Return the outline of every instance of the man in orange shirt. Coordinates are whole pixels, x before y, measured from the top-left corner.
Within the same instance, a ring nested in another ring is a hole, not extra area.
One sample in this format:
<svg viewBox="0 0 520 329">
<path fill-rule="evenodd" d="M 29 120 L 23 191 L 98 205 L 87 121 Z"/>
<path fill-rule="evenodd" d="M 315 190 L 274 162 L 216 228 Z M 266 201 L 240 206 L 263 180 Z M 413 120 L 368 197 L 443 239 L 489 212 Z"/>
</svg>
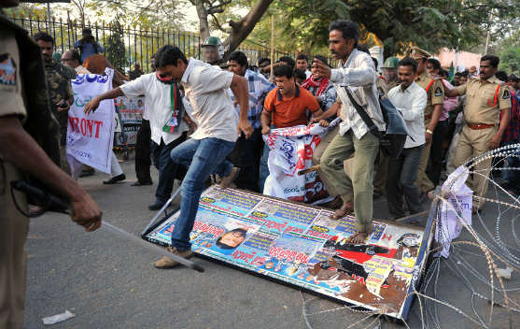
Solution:
<svg viewBox="0 0 520 329">
<path fill-rule="evenodd" d="M 281 65 L 274 69 L 275 82 L 276 88 L 270 91 L 265 100 L 264 105 L 264 109 L 261 116 L 262 134 L 269 134 L 271 127 L 278 128 L 290 127 L 307 124 L 307 111 L 310 111 L 314 116 L 318 116 L 322 114 L 320 107 L 314 96 L 310 92 L 296 84 L 293 75 L 293 69 L 286 65 Z M 269 148 L 265 145 L 260 167 L 260 191 L 263 191 L 265 180 L 269 173 L 267 165 L 267 160 L 269 153 Z"/>
</svg>

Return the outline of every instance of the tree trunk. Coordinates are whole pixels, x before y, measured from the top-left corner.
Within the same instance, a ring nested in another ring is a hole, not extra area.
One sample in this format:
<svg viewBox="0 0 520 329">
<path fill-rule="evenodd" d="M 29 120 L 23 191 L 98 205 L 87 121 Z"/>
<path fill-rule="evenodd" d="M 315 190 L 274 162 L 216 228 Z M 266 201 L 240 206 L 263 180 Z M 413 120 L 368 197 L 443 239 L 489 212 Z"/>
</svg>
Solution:
<svg viewBox="0 0 520 329">
<path fill-rule="evenodd" d="M 196 0 L 192 2 L 195 6 L 197 11 L 197 13 L 199 20 L 199 27 L 200 39 L 203 43 L 204 40 L 210 36 L 210 31 L 208 21 L 208 16 L 207 11 L 202 0 Z"/>
<path fill-rule="evenodd" d="M 258 22 L 266 11 L 273 0 L 258 0 L 254 7 L 249 11 L 249 13 L 237 22 L 232 21 L 228 22 L 232 29 L 230 34 L 228 38 L 224 41 L 224 47 L 225 49 L 224 60 L 227 60 L 229 54 L 235 50 L 239 46 L 241 42 L 245 40 L 252 31 Z M 202 24 L 201 27 L 202 30 Z"/>
</svg>

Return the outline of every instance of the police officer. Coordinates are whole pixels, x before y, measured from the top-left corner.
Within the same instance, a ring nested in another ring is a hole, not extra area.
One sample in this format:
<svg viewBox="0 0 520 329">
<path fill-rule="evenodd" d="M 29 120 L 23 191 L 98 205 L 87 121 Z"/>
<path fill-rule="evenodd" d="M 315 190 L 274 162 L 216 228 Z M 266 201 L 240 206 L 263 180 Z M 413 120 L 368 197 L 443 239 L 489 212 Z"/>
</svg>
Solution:
<svg viewBox="0 0 520 329">
<path fill-rule="evenodd" d="M 90 231 L 96 230 L 101 224 L 101 212 L 94 200 L 69 176 L 62 171 L 55 163 L 59 163 L 59 151 L 53 137 L 52 123 L 55 122 L 50 111 L 44 69 L 38 45 L 31 40 L 23 28 L 9 21 L 4 15 L 1 9 L 18 5 L 18 0 L 0 0 L 0 99 L 0 171 L 0 328 L 23 328 L 23 320 L 26 268 L 25 242 L 28 230 L 29 220 L 18 211 L 11 195 L 10 182 L 23 178 L 28 175 L 44 184 L 51 190 L 65 197 L 70 201 L 73 212 L 72 219 Z M 21 210 L 29 212 L 26 197 L 15 192 L 16 203 Z M 46 153 L 52 155 L 53 161 Z"/>
<path fill-rule="evenodd" d="M 385 61 L 382 67 L 383 75 L 384 78 L 389 89 L 391 89 L 398 85 L 399 85 L 398 77 L 397 75 L 397 71 L 399 60 L 397 57 L 388 57 Z"/>
<path fill-rule="evenodd" d="M 397 69 L 399 61 L 398 57 L 388 57 L 385 61 L 382 67 L 383 75 L 377 78 L 376 85 L 381 97 L 386 96 L 389 90 L 398 85 L 397 73 Z M 373 195 L 374 199 L 379 197 L 384 194 L 386 187 L 388 163 L 388 156 L 387 158 L 381 150 L 376 163 L 373 186 L 374 190 Z"/>
<path fill-rule="evenodd" d="M 468 82 L 450 91 L 446 91 L 447 97 L 452 97 L 466 95 L 466 106 L 464 110 L 464 119 L 465 123 L 460 134 L 453 163 L 457 167 L 469 160 L 499 146 L 504 132 L 509 122 L 511 106 L 510 92 L 505 84 L 495 77 L 498 68 L 499 57 L 491 55 L 486 55 L 481 58 L 480 67 L 480 78 L 470 78 Z M 488 185 L 488 178 L 492 162 L 492 158 L 476 163 L 473 170 L 480 173 L 468 178 L 467 183 L 474 193 L 473 212 L 481 211 L 484 202 L 478 197 L 485 197 Z"/>
<path fill-rule="evenodd" d="M 201 47 L 202 49 L 202 54 L 205 62 L 212 65 L 220 66 L 224 64 L 222 61 L 224 53 L 224 49 L 221 40 L 217 37 L 211 36 L 206 39 Z"/>
<path fill-rule="evenodd" d="M 427 104 L 424 110 L 425 142 L 415 185 L 421 190 L 421 199 L 424 199 L 429 191 L 433 190 L 435 187 L 426 174 L 426 169 L 430 155 L 432 136 L 443 110 L 444 98 L 444 88 L 442 83 L 439 78 L 430 76 L 426 69 L 426 60 L 432 56 L 426 51 L 417 47 L 412 47 L 409 51 L 411 57 L 415 59 L 418 63 L 415 82 L 423 88 L 427 93 Z"/>
</svg>

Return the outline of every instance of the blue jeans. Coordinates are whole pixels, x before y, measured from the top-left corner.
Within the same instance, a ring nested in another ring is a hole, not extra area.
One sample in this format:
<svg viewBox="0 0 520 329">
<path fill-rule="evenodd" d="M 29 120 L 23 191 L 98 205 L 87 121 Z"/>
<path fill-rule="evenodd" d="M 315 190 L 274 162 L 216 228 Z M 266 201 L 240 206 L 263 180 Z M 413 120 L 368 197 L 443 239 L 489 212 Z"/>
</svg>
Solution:
<svg viewBox="0 0 520 329">
<path fill-rule="evenodd" d="M 205 185 L 205 182 L 211 173 L 216 173 L 223 177 L 229 176 L 233 166 L 230 162 L 226 160 L 226 156 L 233 150 L 235 143 L 216 138 L 206 138 L 199 140 L 189 139 L 184 142 L 171 151 L 171 159 L 178 164 L 189 166 L 189 168 L 181 186 L 181 195 L 182 197 L 180 210 L 181 212 L 177 220 L 171 237 L 172 241 L 172 247 L 176 247 L 180 251 L 190 250 L 191 246 L 189 235 L 193 227 L 195 219 L 198 209 L 199 199 Z"/>
<path fill-rule="evenodd" d="M 262 155 L 260 163 L 259 178 L 259 189 L 260 193 L 263 193 L 265 183 L 266 179 L 269 175 L 268 160 L 270 150 L 266 143 L 264 145 L 263 153 Z"/>
</svg>

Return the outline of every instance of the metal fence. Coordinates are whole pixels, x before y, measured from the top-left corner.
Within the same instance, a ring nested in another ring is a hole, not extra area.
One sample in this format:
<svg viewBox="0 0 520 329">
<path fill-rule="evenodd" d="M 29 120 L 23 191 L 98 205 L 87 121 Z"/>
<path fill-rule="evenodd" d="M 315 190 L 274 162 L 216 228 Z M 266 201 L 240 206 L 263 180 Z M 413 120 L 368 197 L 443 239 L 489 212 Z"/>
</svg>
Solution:
<svg viewBox="0 0 520 329">
<path fill-rule="evenodd" d="M 127 27 L 112 23 L 107 24 L 103 22 L 93 24 L 87 23 L 83 27 L 80 22 L 75 20 L 57 20 L 53 17 L 50 21 L 45 17 L 28 17 L 14 16 L 9 19 L 22 26 L 29 32 L 31 36 L 40 31 L 48 32 L 55 39 L 55 51 L 62 53 L 75 48 L 75 44 L 82 36 L 82 28 L 90 28 L 94 37 L 106 50 L 105 55 L 115 67 L 122 69 L 126 74 L 136 62 L 140 64 L 141 70 L 147 72 L 151 71 L 151 57 L 161 46 L 169 44 L 176 45 L 184 52 L 187 57 L 194 57 L 200 59 L 200 50 L 201 40 L 198 33 L 186 31 L 176 31 L 161 29 L 154 30 L 140 29 L 136 27 Z M 248 58 L 250 64 L 255 64 L 258 59 L 264 57 L 270 57 L 270 50 L 266 47 L 242 45 L 237 49 L 244 52 Z M 275 51 L 275 60 L 288 54 Z"/>
</svg>

